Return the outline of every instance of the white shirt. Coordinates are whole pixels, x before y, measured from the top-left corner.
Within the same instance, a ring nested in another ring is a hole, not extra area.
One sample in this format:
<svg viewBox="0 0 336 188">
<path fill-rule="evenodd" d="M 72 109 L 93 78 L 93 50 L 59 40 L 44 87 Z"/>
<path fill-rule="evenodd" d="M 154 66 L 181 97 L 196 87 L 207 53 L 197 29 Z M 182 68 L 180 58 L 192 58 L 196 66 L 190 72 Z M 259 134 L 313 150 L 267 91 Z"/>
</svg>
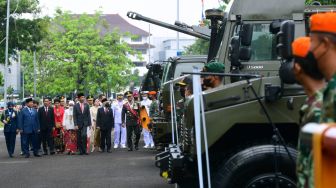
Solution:
<svg viewBox="0 0 336 188">
<path fill-rule="evenodd" d="M 74 129 L 75 128 L 73 118 L 73 109 L 69 109 L 71 108 L 67 109 L 66 109 L 64 113 L 63 123 L 64 127 L 68 130 Z"/>
<path fill-rule="evenodd" d="M 148 116 L 150 116 L 149 112 L 150 106 L 152 102 L 152 100 L 148 99 L 144 100 L 142 100 L 140 104 L 140 106 L 145 106 Z"/>
<path fill-rule="evenodd" d="M 112 108 L 114 116 L 114 123 L 119 124 L 123 123 L 122 122 L 121 116 L 123 105 L 124 104 L 123 101 L 119 102 L 118 100 L 117 102 L 112 104 Z"/>
</svg>

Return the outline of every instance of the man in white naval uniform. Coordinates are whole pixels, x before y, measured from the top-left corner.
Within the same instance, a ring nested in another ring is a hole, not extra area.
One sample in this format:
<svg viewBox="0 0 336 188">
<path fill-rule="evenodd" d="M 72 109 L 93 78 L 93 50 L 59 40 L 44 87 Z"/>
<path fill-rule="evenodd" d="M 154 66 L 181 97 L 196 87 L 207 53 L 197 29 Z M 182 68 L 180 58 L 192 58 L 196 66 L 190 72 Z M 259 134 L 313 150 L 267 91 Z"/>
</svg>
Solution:
<svg viewBox="0 0 336 188">
<path fill-rule="evenodd" d="M 123 105 L 123 94 L 118 94 L 117 96 L 117 100 L 112 106 L 112 108 L 114 116 L 114 148 L 118 148 L 120 143 L 120 147 L 122 148 L 126 148 L 126 127 L 124 126 L 122 126 L 122 121 L 121 116 Z"/>
<path fill-rule="evenodd" d="M 144 140 L 145 144 L 144 148 L 154 147 L 154 143 L 153 138 L 151 134 L 147 129 L 143 129 Z M 148 100 L 148 91 L 143 91 L 142 94 L 142 100 L 140 104 L 140 106 L 145 106 L 148 116 L 150 117 L 149 111 L 150 107 L 150 106 L 152 102 L 149 98 Z"/>
</svg>

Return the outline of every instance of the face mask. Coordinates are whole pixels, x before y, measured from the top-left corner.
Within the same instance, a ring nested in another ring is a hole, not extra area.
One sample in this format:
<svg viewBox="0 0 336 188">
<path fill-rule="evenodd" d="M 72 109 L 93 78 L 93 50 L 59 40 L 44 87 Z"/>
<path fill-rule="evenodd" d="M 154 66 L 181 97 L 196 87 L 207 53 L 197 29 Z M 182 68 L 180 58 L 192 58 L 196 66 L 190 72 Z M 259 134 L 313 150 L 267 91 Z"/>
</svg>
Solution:
<svg viewBox="0 0 336 188">
<path fill-rule="evenodd" d="M 143 100 L 147 100 L 147 97 L 143 97 Z"/>
<path fill-rule="evenodd" d="M 323 74 L 320 71 L 318 67 L 317 60 L 312 52 L 310 51 L 307 56 L 307 57 L 309 68 L 308 72 L 309 71 L 313 74 L 316 79 L 321 79 L 323 78 Z"/>
<path fill-rule="evenodd" d="M 313 52 L 321 46 L 322 42 L 320 42 L 314 49 L 310 50 L 309 54 L 308 55 L 310 54 L 311 58 L 314 58 L 312 59 L 316 62 L 318 62 L 318 58 L 319 59 L 325 55 L 327 53 L 328 49 L 324 52 L 318 57 L 315 56 Z"/>
<path fill-rule="evenodd" d="M 210 78 L 204 78 L 203 81 L 203 85 L 208 86 L 212 86 L 212 79 Z"/>
</svg>

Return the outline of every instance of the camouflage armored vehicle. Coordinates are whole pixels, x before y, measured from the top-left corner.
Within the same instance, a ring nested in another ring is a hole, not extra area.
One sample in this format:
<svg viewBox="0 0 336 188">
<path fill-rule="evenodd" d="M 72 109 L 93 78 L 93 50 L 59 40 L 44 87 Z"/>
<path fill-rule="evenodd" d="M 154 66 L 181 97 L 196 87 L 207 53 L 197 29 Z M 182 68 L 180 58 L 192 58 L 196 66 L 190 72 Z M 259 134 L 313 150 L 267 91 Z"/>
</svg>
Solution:
<svg viewBox="0 0 336 188">
<path fill-rule="evenodd" d="M 294 37 L 308 35 L 309 15 L 321 7 L 305 7 L 305 0 L 233 0 L 228 5 L 217 33 L 221 40 L 214 41 L 211 45 L 213 49 L 218 49 L 215 56 L 207 59 L 215 59 L 225 63 L 226 73 L 231 76 L 225 77 L 222 86 L 202 92 L 204 113 L 200 113 L 205 117 L 204 125 L 206 132 L 202 131 L 201 136 L 196 136 L 197 131 L 195 125 L 196 121 L 194 110 L 194 97 L 187 100 L 185 104 L 184 120 L 177 144 L 172 144 L 161 153 L 156 156 L 156 165 L 160 168 L 161 176 L 167 179 L 169 183 L 175 183 L 182 187 L 195 187 L 202 186 L 231 188 L 250 187 L 296 187 L 295 169 L 296 149 L 299 127 L 299 110 L 305 98 L 302 88 L 293 81 L 289 63 L 279 58 L 277 52 L 278 38 L 286 34 L 286 30 L 278 33 L 283 20 L 292 20 L 295 27 Z M 195 143 L 201 138 L 201 146 Z M 202 151 L 198 155 L 198 147 Z M 253 79 L 253 75 L 260 75 Z"/>
</svg>

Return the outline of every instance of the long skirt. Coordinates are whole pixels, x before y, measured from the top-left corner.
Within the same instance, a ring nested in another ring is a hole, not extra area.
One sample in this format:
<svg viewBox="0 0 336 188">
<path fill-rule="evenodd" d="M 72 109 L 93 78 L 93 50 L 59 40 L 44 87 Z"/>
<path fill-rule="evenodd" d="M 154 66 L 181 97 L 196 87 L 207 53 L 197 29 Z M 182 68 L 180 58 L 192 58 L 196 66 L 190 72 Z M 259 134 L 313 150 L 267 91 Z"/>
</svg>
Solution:
<svg viewBox="0 0 336 188">
<path fill-rule="evenodd" d="M 67 130 L 65 133 L 64 137 L 65 143 L 65 151 L 68 152 L 74 153 L 77 152 L 77 135 L 75 130 Z"/>
<path fill-rule="evenodd" d="M 63 128 L 55 128 L 54 133 L 53 131 L 54 140 L 55 148 L 57 152 L 64 152 L 64 133 L 62 129 Z"/>
</svg>

